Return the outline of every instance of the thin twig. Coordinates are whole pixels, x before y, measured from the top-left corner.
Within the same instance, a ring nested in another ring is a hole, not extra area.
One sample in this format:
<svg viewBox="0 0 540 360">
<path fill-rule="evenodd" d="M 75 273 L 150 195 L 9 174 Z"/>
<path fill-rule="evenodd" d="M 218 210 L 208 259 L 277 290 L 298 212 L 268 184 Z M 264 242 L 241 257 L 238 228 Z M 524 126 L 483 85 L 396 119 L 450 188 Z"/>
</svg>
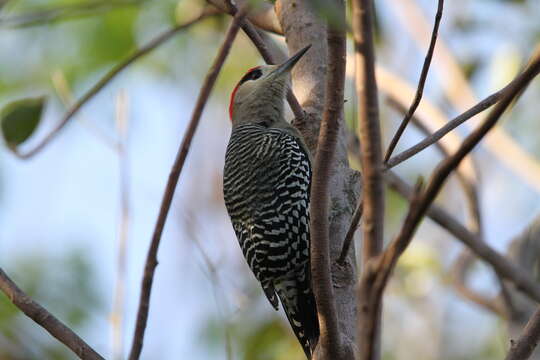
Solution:
<svg viewBox="0 0 540 360">
<path fill-rule="evenodd" d="M 497 301 L 493 298 L 489 298 L 479 293 L 468 287 L 466 283 L 467 275 L 474 261 L 473 254 L 468 250 L 464 250 L 458 257 L 452 268 L 452 283 L 457 292 L 465 298 L 487 310 L 504 318 L 507 317 L 508 313 L 503 303 Z M 461 165 L 456 172 L 456 176 L 463 190 L 468 208 L 468 229 L 477 237 L 479 241 L 483 241 L 482 220 L 477 190 L 475 184 L 462 172 Z M 411 119 L 414 124 L 427 137 L 432 135 L 429 130 L 420 119 L 413 115 Z M 449 150 L 443 146 L 441 142 L 436 142 L 435 145 L 441 154 L 446 158 L 450 156 Z M 393 99 L 389 99 L 389 104 L 401 112 L 407 111 L 402 105 Z M 498 278 L 503 292 L 507 291 L 503 281 L 499 276 Z"/>
<path fill-rule="evenodd" d="M 457 116 L 431 135 L 408 149 L 389 159 L 385 165 L 387 169 L 392 168 L 422 151 L 422 150 L 435 143 L 451 131 L 466 121 L 472 118 L 476 115 L 484 111 L 493 105 L 497 103 L 517 79 L 517 77 L 502 89 L 490 95 L 463 113 Z"/>
<path fill-rule="evenodd" d="M 35 155 L 51 142 L 59 133 L 76 113 L 103 88 L 108 84 L 123 70 L 140 58 L 147 54 L 179 32 L 185 30 L 191 26 L 208 17 L 219 13 L 218 9 L 210 8 L 205 8 L 201 14 L 183 24 L 174 27 L 160 34 L 132 54 L 120 63 L 116 65 L 106 74 L 73 105 L 65 114 L 57 125 L 33 148 L 26 152 L 22 153 L 15 149 L 14 154 L 21 159 L 27 159 Z"/>
<path fill-rule="evenodd" d="M 213 63 L 206 76 L 202 86 L 189 124 L 179 148 L 169 176 L 149 249 L 147 256 L 143 278 L 135 331 L 129 359 L 134 360 L 139 359 L 143 344 L 143 340 L 149 311 L 149 304 L 154 274 L 157 264 L 157 254 L 162 234 L 178 181 L 181 173 L 193 138 L 201 117 L 204 108 L 218 76 L 238 32 L 247 10 L 244 8 L 236 14 L 229 28 L 225 38 Z"/>
<path fill-rule="evenodd" d="M 491 131 L 490 136 L 483 141 L 482 147 L 495 157 L 501 164 L 514 173 L 533 189 L 540 193 L 540 162 L 528 152 L 501 127 L 497 127 Z M 478 101 L 464 73 L 463 69 L 442 38 L 437 41 L 437 51 L 434 56 L 433 71 L 436 70 L 440 79 L 439 83 L 443 88 L 446 96 L 457 111 L 464 111 Z M 423 47 L 428 42 L 427 35 L 430 27 L 420 6 L 418 1 L 410 0 L 393 1 L 392 10 L 402 24 L 404 29 L 410 33 L 415 41 Z M 473 125 L 477 125 L 481 119 L 472 119 Z"/>
<path fill-rule="evenodd" d="M 505 301 L 502 303 L 495 298 L 490 298 L 483 295 L 468 287 L 466 283 L 467 275 L 474 261 L 473 254 L 468 250 L 464 250 L 458 257 L 452 268 L 452 283 L 457 292 L 470 301 L 506 319 L 512 307 L 512 301 L 507 296 L 503 296 Z M 463 162 L 455 172 L 464 194 L 468 211 L 467 226 L 472 233 L 478 237 L 479 241 L 484 241 L 482 221 L 478 193 L 476 185 L 467 175 L 463 170 Z M 424 133 L 426 137 L 431 136 L 431 133 L 425 124 L 414 115 L 411 119 L 415 126 Z M 434 144 L 441 154 L 446 158 L 450 156 L 449 150 L 439 141 Z M 502 278 L 497 275 L 502 294 L 507 294 L 508 290 Z M 401 111 L 406 111 L 400 104 L 390 99 L 390 104 Z"/>
<path fill-rule="evenodd" d="M 28 27 L 63 20 L 67 20 L 79 17 L 88 16 L 93 16 L 119 7 L 136 6 L 145 0 L 127 0 L 120 1 L 100 0 L 98 1 L 90 1 L 81 3 L 62 5 L 9 17 L 0 17 L 0 28 L 17 28 Z"/>
<path fill-rule="evenodd" d="M 434 200 L 449 175 L 470 152 L 485 136 L 494 126 L 508 107 L 514 100 L 516 96 L 526 88 L 529 83 L 540 71 L 540 50 L 534 56 L 534 61 L 517 77 L 517 81 L 506 91 L 501 99 L 479 127 L 468 136 L 454 155 L 444 160 L 435 170 L 428 184 L 417 209 L 410 209 L 414 216 L 413 221 L 410 222 L 410 226 L 402 228 L 402 233 L 398 238 L 410 239 L 423 215 L 429 206 Z"/>
<path fill-rule="evenodd" d="M 0 289 L 8 297 L 10 301 L 26 315 L 42 327 L 54 337 L 74 352 L 80 359 L 97 360 L 104 360 L 104 358 L 93 349 L 82 339 L 68 327 L 39 304 L 33 300 L 18 287 L 0 267 Z"/>
<path fill-rule="evenodd" d="M 515 341 L 511 341 L 511 347 L 505 359 L 506 360 L 525 360 L 529 358 L 538 344 L 540 337 L 540 308 L 539 306 L 535 312 L 529 320 L 519 339 Z"/>
<path fill-rule="evenodd" d="M 274 56 L 270 51 L 266 43 L 259 34 L 256 28 L 250 21 L 246 19 L 241 26 L 244 33 L 248 36 L 259 52 L 267 64 L 274 64 L 278 63 Z M 304 116 L 304 111 L 290 88 L 287 91 L 286 97 L 290 107 L 294 114 L 296 119 L 302 119 Z M 226 9 L 223 9 L 229 14 L 234 16 L 238 10 L 238 9 L 231 0 L 225 0 Z M 219 8 L 222 8 L 221 3 L 214 0 L 208 0 L 209 3 Z"/>
<path fill-rule="evenodd" d="M 353 215 L 351 219 L 351 223 L 348 230 L 344 240 L 343 246 L 339 257 L 337 263 L 341 265 L 345 264 L 346 259 L 355 233 L 358 228 L 362 216 L 363 208 L 363 201 L 364 200 L 360 199 Z"/>
<path fill-rule="evenodd" d="M 382 172 L 382 151 L 377 92 L 377 84 L 375 78 L 375 53 L 373 41 L 373 0 L 353 0 L 352 5 L 352 19 L 356 66 L 356 90 L 359 101 L 358 124 L 361 153 L 361 167 L 363 180 L 362 195 L 364 208 L 363 213 L 363 243 L 362 262 L 365 267 L 369 260 L 379 254 L 382 249 L 383 239 L 384 209 L 384 186 Z M 361 292 L 358 296 L 358 337 L 360 360 L 375 360 L 380 358 L 380 309 L 375 310 L 375 314 L 367 314 L 363 305 L 367 295 Z M 364 322 L 372 315 L 376 317 L 376 327 L 371 335 L 365 330 Z"/>
<path fill-rule="evenodd" d="M 228 310 L 226 315 L 224 313 L 227 302 L 227 298 L 226 293 L 222 287 L 218 273 L 219 264 L 215 264 L 201 242 L 194 228 L 199 228 L 204 225 L 199 224 L 195 224 L 196 219 L 191 212 L 187 212 L 183 224 L 187 237 L 193 240 L 195 246 L 201 255 L 204 265 L 206 269 L 205 273 L 208 277 L 212 286 L 212 291 L 217 311 L 221 321 L 224 325 L 225 350 L 226 356 L 226 360 L 233 360 L 233 353 L 229 323 L 230 315 Z"/>
<path fill-rule="evenodd" d="M 320 327 L 319 345 L 330 360 L 343 358 L 341 354 L 341 335 L 338 329 L 338 324 L 334 294 L 332 283 L 329 238 L 329 180 L 333 163 L 335 159 L 335 152 L 340 126 L 340 119 L 343 110 L 346 61 L 346 36 L 344 28 L 327 24 L 328 64 L 328 74 L 326 80 L 326 98 L 319 136 L 313 176 L 311 184 L 311 205 L 310 209 L 311 219 L 310 223 L 311 231 L 311 263 L 312 283 L 316 300 Z M 337 0 L 335 5 L 339 6 L 340 24 L 345 24 L 345 9 L 341 1 Z"/>
<path fill-rule="evenodd" d="M 438 6 L 429 46 L 424 62 L 419 81 L 416 94 L 412 104 L 411 105 L 390 143 L 384 158 L 385 163 L 389 160 L 397 144 L 405 129 L 421 101 L 425 84 L 430 66 L 434 51 L 438 33 L 439 26 L 441 21 L 444 3 L 444 0 L 438 0 Z"/>
</svg>

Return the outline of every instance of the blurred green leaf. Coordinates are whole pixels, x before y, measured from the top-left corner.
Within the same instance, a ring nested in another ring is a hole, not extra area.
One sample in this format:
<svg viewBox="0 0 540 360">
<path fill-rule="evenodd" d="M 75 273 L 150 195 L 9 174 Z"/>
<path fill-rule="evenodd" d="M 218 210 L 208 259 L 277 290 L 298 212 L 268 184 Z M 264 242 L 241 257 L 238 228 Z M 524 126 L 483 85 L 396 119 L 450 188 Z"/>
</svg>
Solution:
<svg viewBox="0 0 540 360">
<path fill-rule="evenodd" d="M 5 107 L 0 116 L 2 134 L 8 147 L 16 147 L 28 139 L 33 133 L 39 124 L 44 105 L 45 100 L 44 96 L 39 98 L 30 98 L 12 102 Z"/>
</svg>

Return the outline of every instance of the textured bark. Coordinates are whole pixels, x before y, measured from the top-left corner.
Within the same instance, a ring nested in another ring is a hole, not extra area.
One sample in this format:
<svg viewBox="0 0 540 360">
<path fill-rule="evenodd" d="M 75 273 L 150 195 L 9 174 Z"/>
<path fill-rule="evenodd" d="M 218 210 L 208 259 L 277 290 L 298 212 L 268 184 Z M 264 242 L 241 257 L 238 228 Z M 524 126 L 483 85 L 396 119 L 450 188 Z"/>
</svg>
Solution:
<svg viewBox="0 0 540 360">
<path fill-rule="evenodd" d="M 301 62 L 293 70 L 293 90 L 306 113 L 303 120 L 295 124 L 302 133 L 311 152 L 315 155 L 319 128 L 325 100 L 325 88 L 327 68 L 327 59 L 326 28 L 323 20 L 317 17 L 308 5 L 310 1 L 284 0 L 276 2 L 276 11 L 286 38 L 290 54 L 309 44 L 313 46 Z M 332 268 L 332 276 L 339 330 L 345 347 L 354 346 L 355 341 L 356 315 L 355 292 L 356 267 L 353 248 L 350 252 L 344 265 L 337 265 L 336 261 L 339 256 L 356 204 L 359 192 L 359 181 L 358 174 L 349 168 L 347 153 L 345 131 L 341 128 L 335 151 L 335 161 L 330 172 L 329 186 L 330 192 L 330 230 L 330 256 Z"/>
</svg>

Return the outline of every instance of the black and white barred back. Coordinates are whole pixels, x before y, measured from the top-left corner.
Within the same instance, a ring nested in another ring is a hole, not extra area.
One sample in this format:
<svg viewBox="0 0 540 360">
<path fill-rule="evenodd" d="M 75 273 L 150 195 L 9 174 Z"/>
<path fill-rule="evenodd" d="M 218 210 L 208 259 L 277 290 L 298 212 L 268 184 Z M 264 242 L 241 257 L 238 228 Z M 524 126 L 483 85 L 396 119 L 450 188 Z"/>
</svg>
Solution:
<svg viewBox="0 0 540 360">
<path fill-rule="evenodd" d="M 226 153 L 224 173 L 224 195 L 225 203 L 242 250 L 248 264 L 261 284 L 268 299 L 277 311 L 278 307 L 277 292 L 293 330 L 309 359 L 315 347 L 319 334 L 316 306 L 311 287 L 309 254 L 310 248 L 309 225 L 309 194 L 312 170 L 308 155 L 296 137 L 279 128 L 270 128 L 253 124 L 247 124 L 234 127 Z"/>
</svg>

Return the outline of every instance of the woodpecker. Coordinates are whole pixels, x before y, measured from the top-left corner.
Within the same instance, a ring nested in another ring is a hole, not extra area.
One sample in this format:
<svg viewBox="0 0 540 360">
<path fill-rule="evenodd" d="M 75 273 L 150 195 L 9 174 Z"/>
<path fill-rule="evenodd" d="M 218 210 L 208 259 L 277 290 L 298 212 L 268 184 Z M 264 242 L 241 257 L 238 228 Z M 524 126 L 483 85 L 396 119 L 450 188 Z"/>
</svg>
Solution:
<svg viewBox="0 0 540 360">
<path fill-rule="evenodd" d="M 277 311 L 279 298 L 288 320 L 306 355 L 310 360 L 319 337 L 319 327 L 316 305 L 311 285 L 310 262 L 309 199 L 312 170 L 309 152 L 299 132 L 283 118 L 284 100 L 290 71 L 311 46 L 307 46 L 282 64 L 261 66 L 250 69 L 241 79 L 232 93 L 229 110 L 232 123 L 232 131 L 225 156 L 224 177 L 224 199 L 227 210 L 244 256 L 270 303 Z"/>
</svg>

